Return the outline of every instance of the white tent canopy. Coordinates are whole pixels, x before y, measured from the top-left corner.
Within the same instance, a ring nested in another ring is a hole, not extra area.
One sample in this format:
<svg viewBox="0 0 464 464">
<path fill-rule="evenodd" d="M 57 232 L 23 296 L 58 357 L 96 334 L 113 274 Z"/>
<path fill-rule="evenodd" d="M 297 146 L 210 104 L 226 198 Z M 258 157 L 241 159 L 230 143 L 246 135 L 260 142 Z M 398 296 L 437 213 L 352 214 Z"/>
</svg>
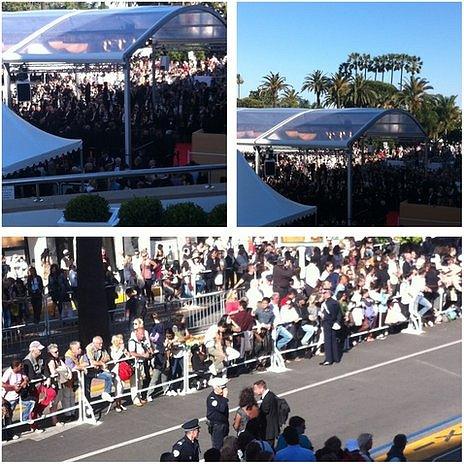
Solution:
<svg viewBox="0 0 464 464">
<path fill-rule="evenodd" d="M 63 138 L 50 134 L 39 129 L 24 120 L 4 105 L 2 105 L 2 174 L 6 175 L 48 159 L 82 148 L 82 141 L 80 140 Z"/>
<path fill-rule="evenodd" d="M 237 226 L 272 226 L 285 224 L 309 215 L 315 214 L 318 209 L 314 206 L 309 206 L 297 203 L 290 200 L 279 194 L 266 184 L 256 175 L 240 152 L 237 153 Z"/>
</svg>

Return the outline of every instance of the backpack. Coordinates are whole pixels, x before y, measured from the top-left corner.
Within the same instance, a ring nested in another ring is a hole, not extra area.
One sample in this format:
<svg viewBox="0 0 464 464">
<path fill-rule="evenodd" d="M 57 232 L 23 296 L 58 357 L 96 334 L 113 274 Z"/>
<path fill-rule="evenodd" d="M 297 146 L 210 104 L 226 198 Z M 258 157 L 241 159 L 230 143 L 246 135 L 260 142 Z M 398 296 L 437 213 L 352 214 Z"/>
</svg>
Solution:
<svg viewBox="0 0 464 464">
<path fill-rule="evenodd" d="M 119 363 L 119 367 L 118 372 L 119 376 L 122 381 L 128 381 L 132 376 L 134 372 L 134 370 L 132 366 L 127 362 L 123 361 Z"/>
<path fill-rule="evenodd" d="M 286 422 L 290 414 L 291 409 L 290 408 L 288 403 L 285 399 L 281 398 L 277 398 L 278 406 L 278 418 L 279 428 L 283 426 Z"/>
</svg>

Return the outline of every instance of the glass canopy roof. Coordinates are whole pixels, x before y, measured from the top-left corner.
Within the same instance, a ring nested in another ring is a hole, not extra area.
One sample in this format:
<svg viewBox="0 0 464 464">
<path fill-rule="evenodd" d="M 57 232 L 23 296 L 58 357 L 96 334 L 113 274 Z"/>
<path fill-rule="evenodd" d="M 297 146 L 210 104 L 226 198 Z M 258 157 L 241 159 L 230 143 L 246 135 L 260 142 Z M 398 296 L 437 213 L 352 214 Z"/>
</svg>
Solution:
<svg viewBox="0 0 464 464">
<path fill-rule="evenodd" d="M 147 40 L 153 36 L 157 42 L 173 42 L 190 43 L 226 41 L 226 26 L 224 20 L 212 9 L 201 6 L 145 6 L 139 7 L 98 10 L 80 10 L 71 15 L 65 16 L 13 46 L 3 55 L 3 62 L 56 62 L 79 63 L 122 63 L 139 48 L 144 46 Z M 11 13 L 19 19 L 24 17 L 25 12 Z"/>
<path fill-rule="evenodd" d="M 239 144 L 267 145 L 300 147 L 309 149 L 316 148 L 346 149 L 351 147 L 356 140 L 369 137 L 384 139 L 393 139 L 401 141 L 421 141 L 426 139 L 426 134 L 417 121 L 406 111 L 394 109 L 389 110 L 372 108 L 326 109 L 307 110 L 303 109 L 248 109 L 240 108 L 237 115 L 237 136 Z"/>
<path fill-rule="evenodd" d="M 75 10 L 34 10 L 17 13 L 2 12 L 2 52 L 4 52 L 24 39 L 56 19 L 73 12 Z"/>
</svg>

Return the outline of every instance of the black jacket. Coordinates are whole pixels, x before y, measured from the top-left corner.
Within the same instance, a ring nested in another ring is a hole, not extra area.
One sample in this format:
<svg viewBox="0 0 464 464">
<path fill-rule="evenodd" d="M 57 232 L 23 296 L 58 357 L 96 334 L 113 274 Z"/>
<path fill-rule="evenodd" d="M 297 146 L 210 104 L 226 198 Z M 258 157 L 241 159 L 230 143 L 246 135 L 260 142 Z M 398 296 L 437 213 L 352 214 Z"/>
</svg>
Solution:
<svg viewBox="0 0 464 464">
<path fill-rule="evenodd" d="M 185 436 L 172 446 L 172 451 L 175 461 L 182 462 L 199 462 L 200 458 L 200 449 L 199 444 L 197 440 L 192 441 Z"/>
<path fill-rule="evenodd" d="M 223 396 L 215 394 L 213 390 L 208 396 L 206 401 L 207 407 L 207 411 L 206 418 L 211 422 L 223 423 L 228 424 L 229 422 L 229 400 Z"/>
<path fill-rule="evenodd" d="M 324 317 L 322 322 L 324 326 L 326 325 L 331 327 L 336 322 L 340 323 L 342 318 L 341 310 L 338 301 L 333 298 L 330 298 L 322 304 L 322 308 Z"/>
<path fill-rule="evenodd" d="M 261 403 L 260 410 L 266 422 L 265 433 L 265 439 L 268 440 L 275 439 L 279 435 L 280 431 L 278 413 L 278 400 L 276 395 L 272 392 L 268 391 Z"/>
</svg>

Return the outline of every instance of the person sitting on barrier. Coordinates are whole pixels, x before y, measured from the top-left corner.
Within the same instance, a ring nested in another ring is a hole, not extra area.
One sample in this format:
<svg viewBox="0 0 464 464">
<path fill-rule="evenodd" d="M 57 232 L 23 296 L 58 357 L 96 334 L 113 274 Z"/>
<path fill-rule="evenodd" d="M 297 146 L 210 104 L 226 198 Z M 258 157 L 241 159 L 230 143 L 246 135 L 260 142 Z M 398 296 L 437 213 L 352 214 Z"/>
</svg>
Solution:
<svg viewBox="0 0 464 464">
<path fill-rule="evenodd" d="M 113 378 L 107 367 L 106 363 L 111 359 L 108 353 L 103 347 L 103 339 L 99 336 L 95 336 L 90 344 L 88 344 L 85 351 L 90 364 L 87 375 L 92 378 L 96 378 L 104 381 L 104 390 L 101 396 L 102 399 L 111 403 L 115 400 L 111 395 L 113 383 Z"/>
<path fill-rule="evenodd" d="M 140 407 L 147 402 L 139 391 L 143 386 L 143 381 L 146 377 L 145 363 L 149 360 L 152 354 L 152 350 L 150 341 L 145 335 L 145 330 L 142 326 L 133 331 L 128 342 L 128 349 L 130 356 L 135 357 L 134 375 L 130 378 L 131 392 L 131 398 L 134 405 Z"/>
<path fill-rule="evenodd" d="M 245 297 L 240 300 L 240 305 L 238 311 L 230 316 L 231 320 L 235 322 L 239 328 L 240 331 L 236 338 L 237 344 L 237 349 L 239 350 L 241 359 L 245 360 L 252 351 L 253 347 L 252 343 L 253 339 L 253 334 L 252 330 L 255 324 L 255 320 L 248 308 L 248 299 Z"/>
<path fill-rule="evenodd" d="M 29 379 L 23 372 L 23 365 L 20 359 L 14 359 L 9 366 L 4 372 L 2 376 L 2 380 L 3 400 L 8 404 L 4 405 L 7 409 L 6 413 L 9 414 L 8 419 L 5 424 L 7 426 L 9 421 L 10 423 L 14 410 L 21 400 L 21 422 L 30 422 L 31 418 L 31 414 L 36 402 L 34 399 L 23 399 L 19 397 L 26 392 L 29 384 Z M 16 439 L 20 437 L 16 434 L 12 435 L 8 433 L 8 438 Z"/>
<path fill-rule="evenodd" d="M 45 375 L 52 379 L 52 386 L 57 392 L 57 396 L 50 409 L 51 413 L 56 412 L 58 404 L 60 401 L 62 409 L 67 409 L 75 406 L 75 399 L 73 387 L 72 371 L 59 356 L 59 352 L 58 345 L 54 344 L 50 344 L 47 348 L 48 356 L 45 365 Z M 66 411 L 64 414 L 64 422 L 68 422 L 73 419 L 73 411 Z M 57 426 L 62 426 L 63 422 L 57 420 L 57 416 L 52 416 L 52 422 Z"/>
<path fill-rule="evenodd" d="M 258 306 L 255 312 L 256 324 L 254 330 L 254 352 L 257 357 L 270 354 L 272 350 L 272 339 L 271 334 L 275 316 L 270 304 L 270 298 L 264 297 Z M 266 362 L 265 360 L 258 362 L 257 369 L 263 369 Z"/>
<path fill-rule="evenodd" d="M 419 321 L 422 322 L 422 318 L 424 318 L 425 314 L 432 308 L 432 304 L 424 297 L 424 292 L 431 291 L 426 285 L 425 280 L 425 276 L 426 270 L 423 268 L 419 270 L 413 267 L 412 273 L 410 289 L 410 293 L 412 297 L 409 309 L 410 313 L 411 314 L 417 317 L 419 317 Z M 433 322 L 429 320 L 428 324 L 433 327 Z M 419 306 L 423 307 L 419 310 Z"/>
<path fill-rule="evenodd" d="M 36 403 L 31 415 L 31 419 L 36 419 L 41 416 L 46 408 L 55 400 L 57 393 L 51 386 L 51 379 L 44 376 L 44 361 L 41 356 L 42 355 L 42 351 L 45 347 L 38 341 L 32 341 L 29 346 L 29 352 L 23 361 L 23 367 L 24 373 L 34 384 L 30 389 L 31 395 L 35 397 Z M 32 429 L 36 429 L 37 425 L 34 423 L 31 427 Z M 36 383 L 33 381 L 40 381 Z"/>
<path fill-rule="evenodd" d="M 208 359 L 209 357 L 206 348 L 204 344 L 200 345 L 196 344 L 191 347 L 191 363 L 194 375 L 196 373 L 196 378 L 194 379 L 194 383 L 197 390 L 200 390 L 206 388 L 208 384 L 208 381 L 211 375 L 209 371 L 212 361 Z"/>
<path fill-rule="evenodd" d="M 277 304 L 273 304 L 273 310 L 275 318 L 274 321 L 273 339 L 276 341 L 276 346 L 278 350 L 282 350 L 293 338 L 293 335 L 287 329 L 288 321 L 282 318 L 282 311 Z M 273 298 L 274 302 L 277 294 L 274 293 Z M 291 317 L 291 314 L 288 316 Z"/>
<path fill-rule="evenodd" d="M 185 352 L 182 338 L 178 332 L 171 329 L 167 329 L 166 332 L 165 348 L 167 365 L 169 373 L 169 380 L 179 379 L 183 373 L 183 360 Z M 181 381 L 170 383 L 167 394 L 165 395 L 171 396 L 175 396 L 181 392 Z"/>
<path fill-rule="evenodd" d="M 363 309 L 364 316 L 364 320 L 367 321 L 367 325 L 363 330 L 370 330 L 374 328 L 376 323 L 377 317 L 377 313 L 373 299 L 369 296 L 369 290 L 364 289 L 361 295 L 362 299 L 361 301 Z M 374 340 L 374 337 L 372 333 L 369 333 L 367 337 L 367 341 L 370 342 Z"/>
<path fill-rule="evenodd" d="M 114 374 L 113 381 L 115 388 L 116 397 L 121 396 L 124 391 L 124 382 L 121 378 L 119 374 L 120 365 L 121 363 L 117 361 L 130 356 L 127 350 L 124 345 L 124 338 L 122 334 L 116 334 L 118 335 L 113 335 L 111 340 L 110 355 L 112 361 L 115 361 L 114 365 L 111 371 Z M 114 401 L 114 408 L 117 413 L 128 410 L 122 403 L 122 398 L 116 398 Z"/>
</svg>

